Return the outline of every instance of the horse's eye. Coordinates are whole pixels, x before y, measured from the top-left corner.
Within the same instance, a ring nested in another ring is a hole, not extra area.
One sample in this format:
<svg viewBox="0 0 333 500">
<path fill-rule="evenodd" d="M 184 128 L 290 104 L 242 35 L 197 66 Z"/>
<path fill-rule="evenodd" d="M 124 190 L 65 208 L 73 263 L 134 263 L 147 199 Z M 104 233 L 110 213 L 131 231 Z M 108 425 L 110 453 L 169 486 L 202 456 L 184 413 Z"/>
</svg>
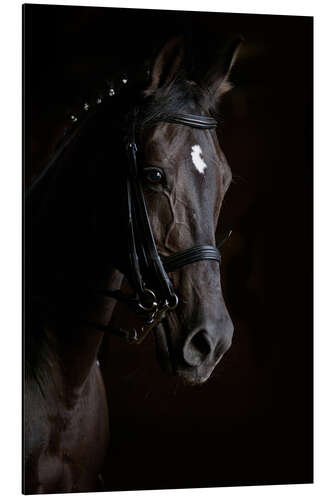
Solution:
<svg viewBox="0 0 333 500">
<path fill-rule="evenodd" d="M 158 184 L 162 182 L 164 178 L 163 176 L 163 172 L 159 169 L 155 168 L 146 168 L 144 171 L 144 176 L 147 181 L 154 184 Z"/>
</svg>

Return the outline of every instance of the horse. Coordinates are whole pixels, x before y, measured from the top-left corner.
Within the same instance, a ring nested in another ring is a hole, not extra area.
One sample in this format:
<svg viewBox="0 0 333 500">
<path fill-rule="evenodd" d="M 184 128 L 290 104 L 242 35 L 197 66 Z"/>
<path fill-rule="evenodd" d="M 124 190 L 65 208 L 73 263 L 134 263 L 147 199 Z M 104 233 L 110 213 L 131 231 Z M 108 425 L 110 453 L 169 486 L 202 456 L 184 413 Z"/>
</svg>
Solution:
<svg viewBox="0 0 333 500">
<path fill-rule="evenodd" d="M 162 367 L 191 384 L 203 384 L 231 345 L 233 326 L 223 298 L 219 271 L 220 253 L 215 243 L 215 232 L 223 199 L 232 179 L 231 171 L 216 134 L 218 124 L 216 110 L 221 96 L 230 89 L 228 78 L 241 42 L 238 37 L 227 44 L 222 51 L 201 60 L 201 66 L 195 65 L 182 37 L 174 37 L 166 42 L 157 53 L 147 74 L 133 84 L 125 79 L 122 87 L 109 89 L 83 117 L 72 116 L 73 126 L 60 143 L 50 162 L 27 192 L 25 214 L 25 246 L 24 419 L 24 493 L 51 493 L 96 491 L 109 440 L 108 403 L 98 361 L 98 353 L 104 336 L 115 333 L 124 336 L 128 341 L 140 343 L 150 332 L 154 332 Z M 133 330 L 111 326 L 112 314 L 117 301 L 123 302 L 137 319 L 139 326 Z"/>
</svg>

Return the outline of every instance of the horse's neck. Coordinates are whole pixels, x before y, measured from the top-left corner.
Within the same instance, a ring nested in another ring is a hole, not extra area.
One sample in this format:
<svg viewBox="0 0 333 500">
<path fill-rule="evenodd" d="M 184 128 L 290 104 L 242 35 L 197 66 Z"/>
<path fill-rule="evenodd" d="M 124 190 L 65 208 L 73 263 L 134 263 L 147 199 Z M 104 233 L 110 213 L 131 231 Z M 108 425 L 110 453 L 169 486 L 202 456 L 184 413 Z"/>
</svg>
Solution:
<svg viewBox="0 0 333 500">
<path fill-rule="evenodd" d="M 37 377 L 41 373 L 40 387 L 45 394 L 51 392 L 47 389 L 49 383 L 56 387 L 56 392 L 61 391 L 63 398 L 72 404 L 75 399 L 80 396 L 90 375 L 96 364 L 98 353 L 104 334 L 100 327 L 108 325 L 114 308 L 116 304 L 116 300 L 101 296 L 84 305 L 83 311 L 78 311 L 77 303 L 73 311 L 67 303 L 66 312 L 54 320 L 46 321 L 42 327 L 42 331 L 34 343 L 40 349 L 36 365 L 41 368 L 37 372 Z M 121 273 L 115 270 L 109 280 L 109 287 L 114 290 L 120 287 L 123 277 Z M 94 327 L 95 323 L 99 327 Z M 36 333 L 32 331 L 32 336 Z"/>
<path fill-rule="evenodd" d="M 40 328 L 31 327 L 32 342 L 34 353 L 32 365 L 39 364 L 49 372 L 42 357 L 48 352 L 59 368 L 60 378 L 65 377 L 67 386 L 75 389 L 80 388 L 84 383 L 96 361 L 98 350 L 103 337 L 102 331 L 86 324 L 95 323 L 102 326 L 109 323 L 115 303 L 112 299 L 104 299 L 94 293 L 99 288 L 119 288 L 123 276 L 110 269 L 114 263 L 112 233 L 119 240 L 119 210 L 114 209 L 119 205 L 119 182 L 112 183 L 96 184 L 95 176 L 90 173 L 95 164 L 89 155 L 85 160 L 83 152 L 77 157 L 69 155 L 62 160 L 55 176 L 50 178 L 48 183 L 40 189 L 40 198 L 35 194 L 28 212 L 31 218 L 28 247 L 29 253 L 28 259 L 29 267 L 28 283 L 37 301 L 32 306 L 34 319 Z M 42 336 L 45 350 L 39 348 L 38 337 Z M 106 220 L 104 234 L 100 230 L 101 221 Z M 93 143 L 88 142 L 92 150 L 98 150 Z M 104 235 L 111 236 L 105 240 Z M 46 332 L 44 338 L 42 331 Z"/>
<path fill-rule="evenodd" d="M 51 355 L 54 361 L 54 367 L 57 374 L 57 381 L 61 386 L 64 398 L 71 402 L 76 396 L 80 396 L 80 392 L 84 387 L 97 360 L 98 351 L 103 338 L 103 332 L 92 327 L 83 325 L 75 326 L 70 326 L 64 325 L 60 328 L 59 324 L 56 328 L 51 326 L 46 328 L 45 332 L 48 338 L 51 339 L 54 349 Z"/>
</svg>

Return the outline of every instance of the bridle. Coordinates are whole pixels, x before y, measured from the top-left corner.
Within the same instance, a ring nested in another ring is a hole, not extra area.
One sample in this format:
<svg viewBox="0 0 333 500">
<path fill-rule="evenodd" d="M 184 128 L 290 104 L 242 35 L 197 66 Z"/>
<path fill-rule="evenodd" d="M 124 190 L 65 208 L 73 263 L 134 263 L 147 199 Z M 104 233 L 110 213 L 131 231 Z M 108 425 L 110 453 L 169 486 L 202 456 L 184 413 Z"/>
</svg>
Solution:
<svg viewBox="0 0 333 500">
<path fill-rule="evenodd" d="M 134 293 L 129 295 L 119 290 L 99 290 L 98 294 L 116 299 L 127 304 L 133 310 L 140 315 L 143 320 L 143 326 L 139 332 L 135 329 L 129 332 L 113 328 L 109 325 L 106 326 L 84 321 L 88 325 L 123 337 L 129 342 L 140 343 L 147 335 L 164 317 L 167 312 L 175 309 L 178 304 L 178 299 L 168 275 L 184 266 L 203 260 L 212 260 L 221 263 L 221 255 L 219 249 L 230 235 L 231 231 L 227 233 L 217 247 L 209 245 L 199 245 L 172 254 L 166 258 L 158 254 L 146 206 L 138 165 L 137 154 L 138 150 L 135 135 L 135 129 L 136 113 L 132 121 L 132 131 L 126 146 L 128 168 L 126 176 L 126 210 L 127 238 L 129 257 L 129 265 L 126 271 L 122 271 L 128 280 Z M 204 130 L 215 129 L 218 123 L 213 117 L 180 113 L 169 117 L 163 121 Z M 26 194 L 26 201 L 30 198 L 32 193 L 43 180 L 56 163 L 57 159 L 67 147 L 78 132 L 85 125 L 86 119 L 72 134 L 62 142 L 51 161 Z M 43 297 L 32 297 L 39 302 L 43 302 Z"/>
<path fill-rule="evenodd" d="M 199 245 L 174 253 L 167 257 L 163 257 L 158 253 L 148 214 L 139 173 L 137 154 L 138 150 L 135 137 L 135 117 L 133 123 L 133 130 L 127 145 L 128 168 L 126 180 L 127 226 L 129 257 L 129 269 L 127 276 L 134 291 L 134 295 L 128 296 L 118 290 L 114 291 L 103 291 L 103 294 L 125 302 L 144 318 L 144 327 L 139 335 L 135 329 L 130 337 L 128 332 L 123 332 L 128 341 L 140 343 L 165 315 L 169 311 L 174 310 L 178 304 L 178 299 L 168 275 L 169 272 L 173 272 L 184 266 L 203 260 L 213 260 L 221 263 L 221 256 L 219 248 L 230 235 L 231 231 L 217 247 L 209 245 Z M 205 130 L 217 128 L 217 122 L 213 117 L 188 114 L 176 114 L 164 121 Z M 121 335 L 122 331 L 116 333 Z"/>
</svg>

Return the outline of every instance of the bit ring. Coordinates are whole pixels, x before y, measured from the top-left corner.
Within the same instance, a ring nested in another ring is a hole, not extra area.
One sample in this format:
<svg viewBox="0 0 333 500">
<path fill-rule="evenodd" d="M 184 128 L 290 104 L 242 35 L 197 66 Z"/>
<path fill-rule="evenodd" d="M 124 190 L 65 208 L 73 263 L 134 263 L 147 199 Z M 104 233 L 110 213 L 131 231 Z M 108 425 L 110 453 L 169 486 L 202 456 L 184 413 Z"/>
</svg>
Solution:
<svg viewBox="0 0 333 500">
<path fill-rule="evenodd" d="M 172 298 L 174 302 L 175 303 L 171 303 L 171 306 L 169 301 L 169 307 L 168 305 L 169 310 L 174 310 L 178 305 L 179 301 L 178 296 L 174 293 L 172 297 Z"/>
<path fill-rule="evenodd" d="M 147 288 L 146 287 L 143 291 L 143 293 L 151 297 L 152 303 L 150 306 L 145 306 L 142 302 L 140 297 L 140 302 L 138 302 L 138 304 L 139 308 L 146 312 L 149 312 L 155 310 L 158 306 L 155 293 L 151 290 Z"/>
</svg>

